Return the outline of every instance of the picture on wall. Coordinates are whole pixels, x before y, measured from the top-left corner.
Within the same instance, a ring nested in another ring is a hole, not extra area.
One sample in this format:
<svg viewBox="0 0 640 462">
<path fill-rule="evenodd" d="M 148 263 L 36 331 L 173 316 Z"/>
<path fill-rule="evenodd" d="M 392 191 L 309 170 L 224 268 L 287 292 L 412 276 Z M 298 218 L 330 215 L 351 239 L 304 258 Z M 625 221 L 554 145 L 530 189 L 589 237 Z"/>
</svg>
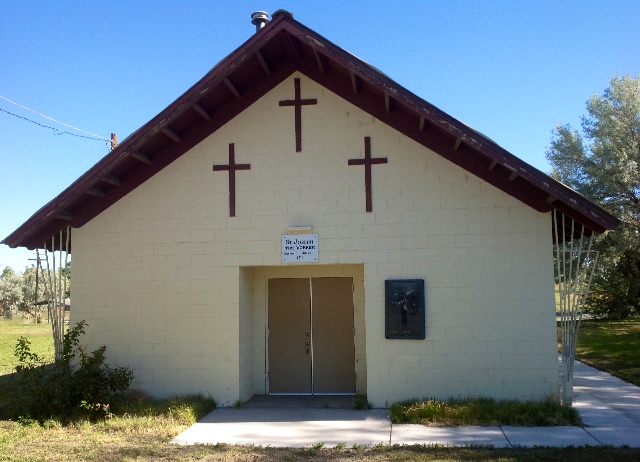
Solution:
<svg viewBox="0 0 640 462">
<path fill-rule="evenodd" d="M 385 319 L 385 338 L 390 339 L 425 339 L 425 304 L 424 279 L 407 279 L 405 280 L 385 280 L 385 304 L 386 308 Z"/>
</svg>

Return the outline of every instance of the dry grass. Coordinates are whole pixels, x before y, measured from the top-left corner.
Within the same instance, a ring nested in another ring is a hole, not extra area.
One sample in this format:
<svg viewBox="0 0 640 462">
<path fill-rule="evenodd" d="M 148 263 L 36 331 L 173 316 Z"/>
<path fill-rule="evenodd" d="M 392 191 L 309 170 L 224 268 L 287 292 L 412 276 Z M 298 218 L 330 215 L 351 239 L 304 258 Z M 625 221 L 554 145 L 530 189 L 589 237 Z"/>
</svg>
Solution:
<svg viewBox="0 0 640 462">
<path fill-rule="evenodd" d="M 177 446 L 166 443 L 173 435 L 168 434 L 180 429 L 180 425 L 169 425 L 162 431 L 145 431 L 143 425 L 137 429 L 112 427 L 109 423 L 94 425 L 83 423 L 64 428 L 51 428 L 23 427 L 15 423 L 1 422 L 0 427 L 0 461 L 99 461 L 104 462 L 127 461 L 271 461 L 282 462 L 296 460 L 321 461 L 475 461 L 498 462 L 523 461 L 572 461 L 601 462 L 605 460 L 615 460 L 620 462 L 637 461 L 640 456 L 640 449 L 591 448 L 543 449 L 498 449 L 482 447 L 452 448 L 417 446 L 381 446 L 373 448 L 356 447 L 328 449 L 320 445 L 303 449 L 289 449 L 219 445 L 213 446 Z"/>
<path fill-rule="evenodd" d="M 40 423 L 27 418 L 21 418 L 16 421 L 0 421 L 0 461 L 9 460 L 67 460 L 71 461 L 90 460 L 127 460 L 142 455 L 144 460 L 169 460 L 165 456 L 178 453 L 180 448 L 167 444 L 171 439 L 192 425 L 215 407 L 215 401 L 199 397 L 190 397 L 159 401 L 145 399 L 144 395 L 133 393 L 126 400 L 113 405 L 114 417 L 105 421 L 93 422 L 86 420 L 77 420 L 63 424 L 56 420 L 48 420 Z"/>
</svg>

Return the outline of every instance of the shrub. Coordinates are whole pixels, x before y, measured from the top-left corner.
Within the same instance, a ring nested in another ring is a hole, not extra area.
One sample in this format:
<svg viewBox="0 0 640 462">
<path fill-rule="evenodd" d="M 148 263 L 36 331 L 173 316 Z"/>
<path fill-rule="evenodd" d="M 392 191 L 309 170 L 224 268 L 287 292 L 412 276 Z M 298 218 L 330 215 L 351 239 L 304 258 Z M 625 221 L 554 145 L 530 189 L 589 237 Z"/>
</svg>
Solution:
<svg viewBox="0 0 640 462">
<path fill-rule="evenodd" d="M 134 378 L 130 368 L 122 367 L 111 368 L 105 361 L 105 345 L 91 353 L 87 353 L 79 340 L 87 324 L 81 320 L 65 334 L 63 342 L 63 359 L 52 364 L 48 361 L 30 350 L 30 342 L 22 336 L 18 341 L 15 350 L 15 354 L 20 363 L 16 368 L 23 387 L 22 407 L 31 417 L 43 420 L 53 416 L 67 418 L 76 413 L 92 418 L 107 418 L 111 416 L 109 403 L 114 394 L 119 394 L 128 388 Z"/>
</svg>

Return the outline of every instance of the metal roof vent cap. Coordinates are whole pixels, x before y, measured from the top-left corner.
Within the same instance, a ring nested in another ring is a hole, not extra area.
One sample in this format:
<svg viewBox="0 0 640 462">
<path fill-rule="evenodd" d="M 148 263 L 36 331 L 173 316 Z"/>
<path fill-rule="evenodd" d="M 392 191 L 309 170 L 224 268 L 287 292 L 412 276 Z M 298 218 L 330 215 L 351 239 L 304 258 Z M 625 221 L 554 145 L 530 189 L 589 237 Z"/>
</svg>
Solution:
<svg viewBox="0 0 640 462">
<path fill-rule="evenodd" d="M 267 12 L 261 11 L 259 11 L 254 13 L 251 15 L 252 21 L 250 22 L 256 26 L 256 32 L 258 32 L 269 23 L 269 16 Z"/>
<path fill-rule="evenodd" d="M 272 16 L 273 19 L 280 15 L 284 15 L 289 17 L 292 19 L 294 19 L 294 17 L 293 13 L 283 9 L 279 9 L 273 13 Z"/>
</svg>

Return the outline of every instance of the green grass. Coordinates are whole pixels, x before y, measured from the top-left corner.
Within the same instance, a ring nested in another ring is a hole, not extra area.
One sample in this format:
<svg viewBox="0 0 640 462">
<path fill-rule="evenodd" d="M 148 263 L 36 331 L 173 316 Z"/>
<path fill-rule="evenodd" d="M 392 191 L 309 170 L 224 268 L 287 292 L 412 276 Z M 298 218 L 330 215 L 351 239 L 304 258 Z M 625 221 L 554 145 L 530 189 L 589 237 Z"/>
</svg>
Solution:
<svg viewBox="0 0 640 462">
<path fill-rule="evenodd" d="M 597 320 L 586 320 L 582 322 L 578 338 L 577 359 L 600 370 L 608 372 L 626 381 L 640 386 L 640 319 L 619 321 Z"/>
<path fill-rule="evenodd" d="M 14 355 L 14 351 L 18 338 L 23 336 L 30 341 L 32 351 L 43 357 L 54 359 L 53 335 L 50 324 L 25 324 L 21 321 L 8 321 L 0 320 L 0 420 L 21 414 L 18 404 L 21 391 L 15 370 L 18 362 Z"/>
<path fill-rule="evenodd" d="M 18 338 L 22 336 L 26 337 L 31 343 L 31 350 L 41 356 L 54 358 L 53 336 L 51 325 L 47 324 L 25 324 L 22 320 L 18 321 L 6 321 L 0 320 L 0 376 L 11 373 L 15 371 L 15 367 L 18 363 L 14 355 L 14 351 Z"/>
<path fill-rule="evenodd" d="M 393 423 L 409 423 L 436 426 L 490 426 L 494 425 L 527 426 L 583 425 L 578 413 L 574 408 L 564 407 L 552 400 L 539 403 L 526 403 L 513 400 L 499 401 L 487 398 L 474 398 L 470 399 L 451 399 L 447 401 L 429 400 L 416 400 L 395 404 L 391 409 L 391 419 Z"/>
</svg>

